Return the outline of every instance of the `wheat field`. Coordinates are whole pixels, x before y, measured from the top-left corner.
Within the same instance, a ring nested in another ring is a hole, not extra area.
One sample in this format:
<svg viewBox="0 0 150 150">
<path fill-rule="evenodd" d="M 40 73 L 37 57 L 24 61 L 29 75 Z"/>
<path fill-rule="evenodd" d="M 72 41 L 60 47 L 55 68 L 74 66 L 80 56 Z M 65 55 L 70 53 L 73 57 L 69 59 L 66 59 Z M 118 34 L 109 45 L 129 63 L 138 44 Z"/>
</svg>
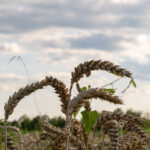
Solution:
<svg viewBox="0 0 150 150">
<path fill-rule="evenodd" d="M 71 74 L 70 87 L 68 88 L 63 82 L 56 78 L 51 76 L 47 76 L 42 80 L 25 86 L 16 91 L 8 100 L 4 107 L 4 125 L 1 127 L 3 131 L 3 137 L 1 142 L 4 146 L 4 150 L 150 150 L 150 135 L 144 130 L 143 126 L 143 120 L 144 119 L 120 112 L 112 112 L 104 110 L 99 114 L 94 110 L 92 110 L 90 100 L 95 99 L 106 101 L 111 103 L 114 105 L 123 105 L 123 100 L 118 96 L 113 93 L 113 89 L 106 89 L 103 87 L 90 87 L 83 90 L 79 83 L 80 79 L 85 76 L 87 77 L 91 76 L 91 72 L 101 70 L 106 71 L 120 78 L 129 78 L 134 85 L 134 81 L 131 72 L 117 65 L 114 65 L 112 62 L 100 60 L 90 60 L 92 61 L 87 61 L 78 65 Z M 43 131 L 40 133 L 31 135 L 29 134 L 23 135 L 17 127 L 7 125 L 10 115 L 12 115 L 15 110 L 15 108 L 24 97 L 29 95 L 34 92 L 47 86 L 53 87 L 61 102 L 61 111 L 66 115 L 65 126 L 63 129 L 55 127 L 49 123 L 49 117 L 45 115 L 46 116 L 40 116 L 40 120 Z M 82 121 L 77 120 L 75 116 L 82 107 L 85 109 L 82 113 Z M 10 131 L 14 133 L 21 140 L 18 142 L 14 141 L 12 136 L 10 135 Z M 77 96 L 72 97 L 72 89 L 75 88 L 78 92 Z M 100 136 L 96 136 L 96 130 L 100 128 Z"/>
</svg>

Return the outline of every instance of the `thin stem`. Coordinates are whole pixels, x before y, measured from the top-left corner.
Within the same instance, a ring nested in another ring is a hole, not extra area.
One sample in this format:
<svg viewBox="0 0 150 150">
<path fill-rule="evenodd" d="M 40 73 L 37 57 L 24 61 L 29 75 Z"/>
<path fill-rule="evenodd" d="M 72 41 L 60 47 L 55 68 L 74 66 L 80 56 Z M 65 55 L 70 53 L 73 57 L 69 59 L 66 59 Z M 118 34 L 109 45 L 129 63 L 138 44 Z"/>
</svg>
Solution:
<svg viewBox="0 0 150 150">
<path fill-rule="evenodd" d="M 7 65 L 16 58 L 18 60 L 20 60 L 21 64 L 22 62 L 23 67 L 25 70 L 29 83 L 31 84 L 31 78 L 28 70 L 26 64 L 22 58 L 21 56 L 14 56 L 9 60 Z M 40 117 L 41 117 L 41 113 L 38 105 L 35 93 L 33 93 L 33 97 L 36 109 Z"/>
<path fill-rule="evenodd" d="M 113 81 L 112 82 L 102 86 L 100 89 L 110 85 L 114 85 L 113 84 L 121 79 L 121 77 Z"/>
<path fill-rule="evenodd" d="M 66 150 L 69 150 L 69 146 L 70 134 L 70 129 L 72 117 L 72 114 L 69 114 L 70 107 L 70 103 L 71 99 L 70 101 L 71 96 L 71 92 L 73 87 L 73 83 L 72 82 L 70 88 L 69 93 L 69 97 L 67 107 L 67 111 L 66 120 L 66 124 L 68 131 L 69 135 L 68 133 L 66 144 Z"/>
<path fill-rule="evenodd" d="M 94 150 L 94 140 L 96 131 L 96 127 L 94 127 L 92 140 L 92 150 Z"/>
<path fill-rule="evenodd" d="M 7 120 L 5 118 L 4 125 L 4 146 L 5 150 L 7 150 Z"/>
<path fill-rule="evenodd" d="M 102 150 L 104 150 L 104 135 L 103 131 L 101 131 L 102 139 Z"/>
</svg>

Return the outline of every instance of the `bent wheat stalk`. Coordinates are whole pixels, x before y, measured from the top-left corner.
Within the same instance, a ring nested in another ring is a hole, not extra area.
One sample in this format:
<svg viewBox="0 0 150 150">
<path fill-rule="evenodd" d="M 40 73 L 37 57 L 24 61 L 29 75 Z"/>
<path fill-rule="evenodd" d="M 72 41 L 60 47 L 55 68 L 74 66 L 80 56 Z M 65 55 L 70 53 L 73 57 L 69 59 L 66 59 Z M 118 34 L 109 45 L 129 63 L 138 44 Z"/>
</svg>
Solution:
<svg viewBox="0 0 150 150">
<path fill-rule="evenodd" d="M 95 88 L 91 88 L 87 90 L 79 93 L 76 97 L 73 98 L 71 102 L 71 108 L 74 110 L 72 111 L 76 111 L 86 102 L 84 101 L 92 98 L 99 98 L 103 100 L 105 100 L 112 103 L 117 104 L 123 104 L 122 100 L 117 96 L 114 96 L 108 92 L 106 92 L 102 89 Z"/>
<path fill-rule="evenodd" d="M 51 76 L 52 77 L 47 77 L 43 80 L 39 82 L 39 81 L 36 82 L 19 89 L 17 93 L 16 91 L 11 97 L 10 96 L 8 102 L 6 103 L 4 107 L 5 115 L 4 119 L 5 127 L 5 150 L 7 150 L 7 131 L 6 124 L 7 126 L 7 121 L 10 115 L 13 113 L 14 109 L 21 100 L 23 98 L 26 96 L 27 96 L 39 89 L 41 89 L 46 86 L 50 85 L 51 86 L 55 89 L 55 91 L 59 96 L 60 100 L 62 103 L 62 112 L 66 113 L 67 105 L 69 97 L 68 90 L 63 82 Z"/>
<path fill-rule="evenodd" d="M 62 82 L 55 78 L 51 77 L 46 77 L 45 79 L 39 82 L 39 81 L 36 82 L 19 89 L 17 93 L 16 91 L 11 97 L 10 96 L 8 102 L 6 103 L 4 107 L 5 113 L 5 120 L 8 120 L 8 117 L 13 113 L 14 109 L 20 101 L 20 100 L 26 96 L 27 96 L 39 89 L 41 89 L 46 86 L 50 85 L 51 86 L 55 89 L 55 92 L 59 95 L 60 99 L 60 100 L 62 103 L 62 111 L 65 112 L 67 105 L 69 94 L 68 95 L 68 90 L 63 82 Z"/>
<path fill-rule="evenodd" d="M 91 71 L 98 70 L 104 70 L 114 74 L 118 75 L 122 77 L 126 76 L 127 77 L 132 78 L 132 75 L 128 70 L 124 69 L 117 65 L 114 65 L 112 62 L 99 60 L 95 61 L 96 60 L 90 60 L 92 61 L 88 61 L 80 64 L 76 67 L 75 68 L 74 72 L 72 72 L 72 76 L 71 81 L 72 83 L 77 82 L 82 78 L 85 73 L 86 77 L 90 76 L 91 75 Z"/>
</svg>

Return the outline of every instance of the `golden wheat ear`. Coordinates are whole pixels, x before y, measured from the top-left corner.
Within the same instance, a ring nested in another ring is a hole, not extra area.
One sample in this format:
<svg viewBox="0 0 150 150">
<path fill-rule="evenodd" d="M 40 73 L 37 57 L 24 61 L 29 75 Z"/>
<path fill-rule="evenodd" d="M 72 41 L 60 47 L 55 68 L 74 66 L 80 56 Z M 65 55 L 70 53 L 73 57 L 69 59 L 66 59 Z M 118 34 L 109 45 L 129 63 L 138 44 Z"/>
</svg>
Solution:
<svg viewBox="0 0 150 150">
<path fill-rule="evenodd" d="M 21 88 L 10 97 L 9 98 L 8 102 L 6 103 L 4 107 L 5 113 L 5 120 L 7 121 L 9 116 L 13 113 L 14 109 L 20 101 L 20 100 L 26 96 L 27 96 L 39 89 L 41 89 L 46 86 L 48 86 L 48 85 L 53 87 L 54 88 L 56 93 L 57 93 L 59 97 L 61 102 L 62 102 L 62 110 L 65 114 L 67 107 L 68 99 L 69 97 L 68 90 L 63 82 L 55 78 L 51 77 L 46 77 L 45 79 L 39 82 L 39 81 L 36 82 L 26 86 L 23 88 Z"/>
<path fill-rule="evenodd" d="M 99 60 L 95 61 L 96 60 L 90 60 L 92 61 L 87 61 L 78 65 L 79 66 L 75 67 L 74 72 L 72 72 L 72 76 L 71 81 L 72 83 L 77 82 L 84 76 L 82 75 L 86 75 L 87 77 L 91 75 L 91 71 L 98 70 L 104 70 L 111 73 L 115 74 L 122 77 L 127 77 L 132 78 L 132 74 L 127 70 L 117 65 L 114 65 L 112 62 Z"/>
<path fill-rule="evenodd" d="M 73 111 L 77 111 L 80 107 L 82 107 L 86 100 L 93 98 L 99 98 L 103 100 L 105 100 L 112 103 L 117 104 L 123 104 L 122 100 L 117 96 L 115 96 L 111 94 L 110 93 L 105 91 L 102 89 L 95 88 L 91 88 L 87 90 L 79 93 L 77 96 L 72 99 L 71 104 L 71 109 L 72 107 Z"/>
</svg>

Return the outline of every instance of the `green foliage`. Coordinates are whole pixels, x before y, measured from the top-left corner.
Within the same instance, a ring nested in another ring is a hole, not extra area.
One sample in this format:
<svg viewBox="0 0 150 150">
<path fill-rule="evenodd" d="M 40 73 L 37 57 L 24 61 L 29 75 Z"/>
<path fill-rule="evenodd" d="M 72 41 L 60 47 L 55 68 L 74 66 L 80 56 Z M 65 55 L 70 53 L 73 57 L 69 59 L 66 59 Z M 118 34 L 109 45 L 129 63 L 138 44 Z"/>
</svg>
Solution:
<svg viewBox="0 0 150 150">
<path fill-rule="evenodd" d="M 65 119 L 59 116 L 60 117 L 55 117 L 51 119 L 50 118 L 50 123 L 56 127 L 64 128 L 63 127 L 65 126 Z"/>
<path fill-rule="evenodd" d="M 132 84 L 136 89 L 136 84 L 134 80 L 132 79 L 131 78 L 130 84 Z"/>
<path fill-rule="evenodd" d="M 19 127 L 19 123 L 15 120 L 11 122 L 10 125 L 13 126 Z"/>
<path fill-rule="evenodd" d="M 10 125 L 18 127 L 22 128 L 20 129 L 27 132 L 28 131 L 40 131 L 42 129 L 41 126 L 40 121 L 40 117 L 38 116 L 36 117 L 35 117 L 31 120 L 30 118 L 26 118 L 22 121 L 20 125 L 19 125 L 17 121 L 10 122 L 12 123 Z"/>
<path fill-rule="evenodd" d="M 116 90 L 117 89 L 112 89 L 114 88 L 110 89 L 105 89 L 103 90 L 112 94 L 115 94 Z"/>
<path fill-rule="evenodd" d="M 147 131 L 148 134 L 150 134 L 150 128 L 148 128 Z"/>
<path fill-rule="evenodd" d="M 123 110 L 120 108 L 118 108 L 114 110 L 114 112 L 118 112 L 123 113 Z"/>
<path fill-rule="evenodd" d="M 87 91 L 86 90 L 91 88 L 91 85 L 86 86 L 88 87 L 84 86 L 83 86 L 81 90 L 83 91 Z"/>
<path fill-rule="evenodd" d="M 0 144 L 0 150 L 4 150 L 4 144 L 2 144 L 4 143 Z"/>
<path fill-rule="evenodd" d="M 126 92 L 126 89 L 127 91 L 132 84 L 135 89 L 137 87 L 135 82 L 132 77 L 128 85 L 122 92 L 122 93 Z"/>
<path fill-rule="evenodd" d="M 0 125 L 4 125 L 4 120 L 2 119 L 0 119 Z"/>
<path fill-rule="evenodd" d="M 131 109 L 129 109 L 125 112 L 128 114 L 132 115 L 136 117 L 141 117 L 142 113 L 138 111 L 134 111 Z"/>
<path fill-rule="evenodd" d="M 150 120 L 146 118 L 144 118 L 144 125 L 143 126 L 145 129 L 150 131 Z"/>
<path fill-rule="evenodd" d="M 21 122 L 21 129 L 25 131 L 31 131 L 32 130 L 31 121 L 29 118 L 25 118 L 23 122 Z"/>
<path fill-rule="evenodd" d="M 75 119 L 76 117 L 79 112 L 80 111 L 75 111 L 77 112 L 73 112 L 73 115 Z"/>
<path fill-rule="evenodd" d="M 81 87 L 83 88 L 80 90 L 85 91 L 87 90 L 87 87 L 83 86 L 85 87 Z"/>
<path fill-rule="evenodd" d="M 42 129 L 40 121 L 40 117 L 38 116 L 36 117 L 35 117 L 32 119 L 28 118 L 28 117 L 23 120 L 20 124 L 15 120 L 11 122 L 8 123 L 8 125 L 13 126 L 19 127 L 22 131 L 26 133 L 26 132 L 37 131 L 41 131 Z M 55 126 L 58 127 L 63 128 L 65 124 L 65 119 L 59 116 L 60 117 L 55 117 L 51 119 L 50 118 L 50 123 Z"/>
<path fill-rule="evenodd" d="M 89 113 L 89 112 L 85 110 L 86 111 L 83 111 L 81 112 L 83 120 L 83 121 L 85 128 L 86 132 L 89 134 L 93 126 L 99 115 L 97 111 L 93 111 Z"/>
<path fill-rule="evenodd" d="M 42 129 L 41 126 L 40 121 L 40 117 L 38 116 L 34 118 L 31 120 L 31 125 L 33 130 L 41 130 Z"/>
<path fill-rule="evenodd" d="M 121 77 L 121 75 L 117 73 L 113 72 L 115 73 L 112 73 L 113 75 Z"/>
<path fill-rule="evenodd" d="M 87 91 L 86 90 L 91 88 L 91 85 L 86 86 L 88 87 L 84 86 L 83 86 L 81 90 L 83 91 Z M 80 110 L 76 111 L 78 112 L 73 112 L 73 115 L 75 119 Z"/>
</svg>

